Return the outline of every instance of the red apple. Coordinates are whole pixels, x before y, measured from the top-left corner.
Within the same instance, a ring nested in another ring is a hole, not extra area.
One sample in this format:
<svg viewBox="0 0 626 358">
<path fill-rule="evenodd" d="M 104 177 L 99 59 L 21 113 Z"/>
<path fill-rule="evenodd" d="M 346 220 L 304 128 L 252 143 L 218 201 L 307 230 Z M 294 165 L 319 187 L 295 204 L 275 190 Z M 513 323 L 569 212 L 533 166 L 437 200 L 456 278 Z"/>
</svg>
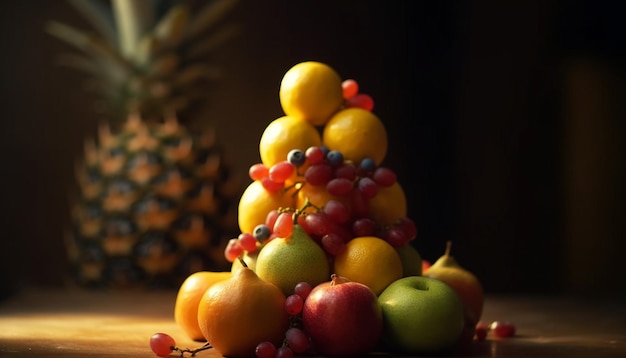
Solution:
<svg viewBox="0 0 626 358">
<path fill-rule="evenodd" d="M 368 287 L 360 283 L 348 281 L 333 274 L 331 281 L 317 285 L 311 292 L 305 301 L 302 313 L 302 318 L 304 330 L 308 334 L 317 353 L 332 356 L 342 356 L 366 354 L 374 350 L 378 344 L 382 334 L 383 328 L 382 309 L 374 292 Z"/>
</svg>

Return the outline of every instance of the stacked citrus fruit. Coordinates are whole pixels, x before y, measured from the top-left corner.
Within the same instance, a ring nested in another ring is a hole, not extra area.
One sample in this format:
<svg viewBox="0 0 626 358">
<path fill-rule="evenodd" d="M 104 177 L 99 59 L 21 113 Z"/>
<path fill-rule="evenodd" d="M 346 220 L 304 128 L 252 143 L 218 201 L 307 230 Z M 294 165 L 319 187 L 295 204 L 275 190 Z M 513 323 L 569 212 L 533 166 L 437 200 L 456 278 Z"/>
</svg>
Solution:
<svg viewBox="0 0 626 358">
<path fill-rule="evenodd" d="M 418 235 L 415 224 L 407 215 L 407 204 L 403 189 L 392 170 L 382 165 L 387 152 L 388 138 L 383 122 L 372 112 L 374 103 L 371 97 L 359 91 L 358 83 L 353 79 L 343 80 L 335 70 L 322 62 L 309 61 L 297 64 L 287 71 L 281 82 L 279 96 L 284 115 L 270 122 L 260 137 L 259 146 L 260 162 L 251 166 L 249 172 L 251 182 L 240 198 L 238 212 L 239 236 L 229 241 L 224 254 L 233 263 L 231 276 L 193 275 L 181 286 L 176 304 L 177 321 L 186 333 L 195 340 L 207 339 L 220 354 L 272 358 L 284 354 L 275 346 L 291 347 L 294 353 L 304 352 L 306 338 L 293 319 L 289 320 L 275 308 L 283 304 L 290 316 L 297 315 L 308 292 L 314 287 L 330 279 L 331 275 L 367 286 L 377 296 L 393 282 L 410 275 L 421 275 L 421 257 L 409 243 Z M 249 323 L 250 312 L 257 312 L 258 317 Z M 286 344 L 280 345 L 280 331 Z M 277 316 L 270 320 L 268 313 Z"/>
</svg>

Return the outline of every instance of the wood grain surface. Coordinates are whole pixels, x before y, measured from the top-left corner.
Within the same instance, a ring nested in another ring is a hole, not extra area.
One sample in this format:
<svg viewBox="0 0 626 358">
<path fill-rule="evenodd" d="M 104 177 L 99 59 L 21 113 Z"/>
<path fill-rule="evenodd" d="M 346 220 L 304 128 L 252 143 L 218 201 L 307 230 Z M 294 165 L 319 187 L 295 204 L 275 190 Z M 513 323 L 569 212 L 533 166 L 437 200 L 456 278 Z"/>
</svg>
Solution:
<svg viewBox="0 0 626 358">
<path fill-rule="evenodd" d="M 99 292 L 79 290 L 49 290 L 33 289 L 23 291 L 0 304 L 0 357 L 155 357 L 149 347 L 149 337 L 156 332 L 166 332 L 175 337 L 179 346 L 192 348 L 199 347 L 202 343 L 188 340 L 172 319 L 176 292 Z M 484 320 L 506 320 L 515 323 L 517 330 L 516 337 L 505 339 L 490 338 L 482 342 L 474 342 L 471 351 L 464 356 L 481 357 L 626 357 L 626 307 L 620 302 L 596 301 L 558 297 L 536 297 L 488 296 L 485 307 Z M 198 353 L 195 357 L 216 357 L 221 356 L 212 349 Z"/>
</svg>

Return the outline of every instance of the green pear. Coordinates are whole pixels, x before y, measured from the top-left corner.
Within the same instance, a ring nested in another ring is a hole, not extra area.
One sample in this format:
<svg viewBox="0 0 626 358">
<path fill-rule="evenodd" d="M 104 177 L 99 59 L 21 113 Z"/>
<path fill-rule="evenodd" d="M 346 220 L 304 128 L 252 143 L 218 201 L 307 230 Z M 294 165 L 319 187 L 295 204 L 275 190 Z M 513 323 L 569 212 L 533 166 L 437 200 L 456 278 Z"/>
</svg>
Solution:
<svg viewBox="0 0 626 358">
<path fill-rule="evenodd" d="M 288 296 L 294 292 L 294 287 L 301 282 L 307 282 L 314 287 L 318 284 L 327 281 L 330 276 L 330 265 L 326 254 L 318 244 L 314 242 L 300 225 L 295 224 L 291 235 L 285 238 L 276 238 L 265 244 L 258 254 L 255 270 L 260 278 L 277 286 Z"/>
<path fill-rule="evenodd" d="M 410 244 L 407 244 L 399 247 L 395 247 L 395 249 L 398 253 L 401 259 L 402 264 L 403 268 L 403 277 L 414 276 L 422 276 L 422 260 L 421 256 L 417 250 Z"/>
<path fill-rule="evenodd" d="M 460 296 L 469 315 L 469 319 L 475 324 L 480 320 L 483 308 L 484 300 L 484 295 L 482 285 L 475 275 L 461 266 L 454 257 L 450 255 L 451 246 L 451 242 L 448 240 L 445 252 L 434 264 L 423 273 L 422 275 L 440 280 L 452 287 Z"/>
</svg>

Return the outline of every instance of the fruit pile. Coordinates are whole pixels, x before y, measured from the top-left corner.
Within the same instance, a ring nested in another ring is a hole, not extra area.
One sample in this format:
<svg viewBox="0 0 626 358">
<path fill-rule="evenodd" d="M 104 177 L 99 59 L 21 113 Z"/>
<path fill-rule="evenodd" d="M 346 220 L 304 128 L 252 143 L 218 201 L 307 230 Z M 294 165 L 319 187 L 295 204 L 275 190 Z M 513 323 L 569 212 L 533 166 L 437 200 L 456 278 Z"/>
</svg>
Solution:
<svg viewBox="0 0 626 358">
<path fill-rule="evenodd" d="M 359 355 L 377 351 L 411 354 L 438 353 L 455 350 L 472 341 L 482 312 L 483 294 L 481 285 L 474 275 L 457 264 L 449 254 L 450 244 L 443 256 L 423 273 L 421 256 L 410 243 L 418 236 L 415 224 L 407 215 L 406 197 L 394 171 L 382 165 L 387 151 L 387 135 L 383 123 L 372 111 L 375 103 L 369 95 L 360 93 L 356 80 L 342 80 L 332 68 L 322 63 L 311 61 L 297 64 L 287 71 L 281 83 L 279 97 L 285 115 L 271 122 L 264 131 L 258 144 L 261 162 L 250 166 L 249 174 L 252 181 L 241 196 L 238 209 L 239 236 L 229 241 L 224 254 L 232 264 L 231 272 L 197 272 L 188 277 L 179 290 L 175 306 L 175 321 L 190 338 L 208 343 L 197 350 L 179 350 L 169 335 L 156 334 L 150 342 L 156 354 L 165 356 L 173 350 L 192 353 L 211 347 L 224 356 L 234 357 L 285 358 L 296 354 L 313 353 L 335 356 Z"/>
</svg>

